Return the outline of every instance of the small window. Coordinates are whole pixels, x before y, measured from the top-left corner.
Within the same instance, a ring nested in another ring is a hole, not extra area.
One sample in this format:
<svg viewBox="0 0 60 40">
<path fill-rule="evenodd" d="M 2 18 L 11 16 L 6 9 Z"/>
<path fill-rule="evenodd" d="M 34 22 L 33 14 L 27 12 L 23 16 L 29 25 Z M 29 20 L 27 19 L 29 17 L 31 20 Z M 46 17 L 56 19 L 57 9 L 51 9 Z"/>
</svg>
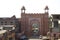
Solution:
<svg viewBox="0 0 60 40">
<path fill-rule="evenodd" d="M 58 21 L 54 21 L 54 27 L 58 27 Z"/>
<path fill-rule="evenodd" d="M 5 21 L 5 25 L 7 25 L 7 21 Z"/>
<path fill-rule="evenodd" d="M 1 25 L 3 25 L 3 22 L 1 22 Z"/>
<path fill-rule="evenodd" d="M 11 23 L 13 23 L 12 21 Z"/>
<path fill-rule="evenodd" d="M 1 23 L 3 23 L 2 21 Z"/>
<path fill-rule="evenodd" d="M 56 34 L 54 34 L 54 37 L 56 37 Z"/>
<path fill-rule="evenodd" d="M 10 22 L 11 25 L 13 25 L 13 22 Z"/>
<path fill-rule="evenodd" d="M 58 19 L 59 19 L 59 16 L 55 17 Z"/>
</svg>

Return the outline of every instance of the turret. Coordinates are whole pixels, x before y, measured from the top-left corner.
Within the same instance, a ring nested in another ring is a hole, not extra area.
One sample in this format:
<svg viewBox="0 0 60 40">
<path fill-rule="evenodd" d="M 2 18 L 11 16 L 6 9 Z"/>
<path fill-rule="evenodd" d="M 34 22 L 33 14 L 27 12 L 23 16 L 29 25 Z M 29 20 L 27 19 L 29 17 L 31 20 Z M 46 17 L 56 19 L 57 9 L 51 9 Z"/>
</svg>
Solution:
<svg viewBox="0 0 60 40">
<path fill-rule="evenodd" d="M 45 10 L 45 13 L 48 13 L 49 9 L 47 5 L 44 10 Z"/>
<path fill-rule="evenodd" d="M 21 8 L 21 13 L 25 13 L 25 9 L 26 10 L 24 6 Z"/>
</svg>

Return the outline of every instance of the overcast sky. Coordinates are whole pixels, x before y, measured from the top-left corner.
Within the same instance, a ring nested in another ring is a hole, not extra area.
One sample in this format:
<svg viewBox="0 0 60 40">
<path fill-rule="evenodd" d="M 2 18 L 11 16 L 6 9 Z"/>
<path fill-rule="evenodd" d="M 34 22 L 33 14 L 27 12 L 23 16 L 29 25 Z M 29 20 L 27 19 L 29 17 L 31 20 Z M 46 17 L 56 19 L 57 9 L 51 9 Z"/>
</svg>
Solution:
<svg viewBox="0 0 60 40">
<path fill-rule="evenodd" d="M 21 10 L 20 10 L 22 6 L 25 6 L 26 10 L 26 13 L 43 13 L 44 11 L 45 6 L 48 5 L 49 9 L 49 14 L 59 14 L 60 12 L 60 0 L 0 0 L 0 17 L 10 17 L 14 15 L 16 15 L 17 18 L 20 18 L 21 16 Z"/>
</svg>

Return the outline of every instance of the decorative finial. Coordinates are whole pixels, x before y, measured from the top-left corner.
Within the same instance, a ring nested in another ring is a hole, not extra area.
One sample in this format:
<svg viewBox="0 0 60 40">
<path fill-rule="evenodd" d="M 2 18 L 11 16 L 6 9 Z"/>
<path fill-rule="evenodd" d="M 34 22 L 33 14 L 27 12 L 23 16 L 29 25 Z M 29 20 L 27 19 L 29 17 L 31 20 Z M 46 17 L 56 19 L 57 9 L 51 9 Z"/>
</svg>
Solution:
<svg viewBox="0 0 60 40">
<path fill-rule="evenodd" d="M 45 13 L 48 13 L 49 9 L 47 5 L 44 10 L 45 10 Z"/>
<path fill-rule="evenodd" d="M 20 9 L 22 10 L 26 10 L 24 6 Z"/>
<path fill-rule="evenodd" d="M 48 6 L 46 6 L 44 10 L 49 10 Z"/>
<path fill-rule="evenodd" d="M 21 13 L 25 13 L 25 9 L 26 10 L 24 6 L 21 8 Z"/>
</svg>

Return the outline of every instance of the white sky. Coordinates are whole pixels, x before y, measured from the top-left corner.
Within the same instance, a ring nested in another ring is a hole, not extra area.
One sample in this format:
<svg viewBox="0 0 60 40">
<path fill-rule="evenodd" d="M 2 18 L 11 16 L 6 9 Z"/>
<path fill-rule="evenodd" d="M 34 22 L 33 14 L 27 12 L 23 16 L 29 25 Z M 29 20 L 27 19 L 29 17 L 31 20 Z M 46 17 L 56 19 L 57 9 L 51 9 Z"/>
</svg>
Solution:
<svg viewBox="0 0 60 40">
<path fill-rule="evenodd" d="M 14 15 L 16 15 L 17 18 L 20 18 L 21 14 L 21 10 L 20 10 L 22 6 L 25 6 L 26 10 L 26 13 L 43 13 L 44 11 L 45 6 L 48 5 L 49 9 L 49 14 L 55 14 L 53 13 L 57 14 L 55 13 L 59 14 L 60 12 L 60 0 L 0 0 L 0 17 L 10 17 Z"/>
</svg>

